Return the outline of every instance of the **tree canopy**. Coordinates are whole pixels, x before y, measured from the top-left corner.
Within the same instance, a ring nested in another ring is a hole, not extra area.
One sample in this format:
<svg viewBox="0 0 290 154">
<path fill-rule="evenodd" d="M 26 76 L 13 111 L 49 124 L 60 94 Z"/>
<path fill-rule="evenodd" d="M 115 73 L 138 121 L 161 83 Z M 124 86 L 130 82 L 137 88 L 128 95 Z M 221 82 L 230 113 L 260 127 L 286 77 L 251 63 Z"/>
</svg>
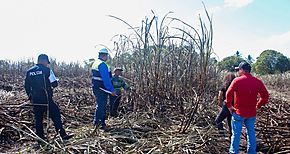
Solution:
<svg viewBox="0 0 290 154">
<path fill-rule="evenodd" d="M 274 50 L 264 50 L 257 59 L 257 61 L 253 66 L 256 73 L 264 75 L 265 74 L 269 74 L 282 73 L 287 71 L 290 70 L 290 62 L 288 58 L 281 53 Z"/>
<path fill-rule="evenodd" d="M 231 72 L 235 71 L 234 67 L 239 65 L 240 62 L 244 61 L 244 60 L 241 55 L 239 51 L 237 51 L 234 55 L 227 57 L 226 57 L 219 62 L 218 65 L 221 70 L 226 70 Z"/>
</svg>

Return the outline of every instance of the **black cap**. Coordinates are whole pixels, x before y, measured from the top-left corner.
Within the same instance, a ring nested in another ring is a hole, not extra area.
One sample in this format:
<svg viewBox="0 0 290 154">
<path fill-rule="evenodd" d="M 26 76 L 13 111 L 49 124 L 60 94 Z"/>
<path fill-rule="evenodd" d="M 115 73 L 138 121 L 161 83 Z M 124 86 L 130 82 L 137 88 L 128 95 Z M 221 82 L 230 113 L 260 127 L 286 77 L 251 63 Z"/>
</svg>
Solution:
<svg viewBox="0 0 290 154">
<path fill-rule="evenodd" d="M 244 61 L 240 63 L 238 67 L 235 67 L 235 70 L 244 69 L 242 70 L 247 70 L 249 73 L 251 71 L 251 67 L 250 64 L 245 61 Z"/>
<path fill-rule="evenodd" d="M 50 63 L 48 56 L 45 54 L 40 54 L 38 57 L 38 61 L 45 60 L 48 62 L 49 65 Z"/>
</svg>

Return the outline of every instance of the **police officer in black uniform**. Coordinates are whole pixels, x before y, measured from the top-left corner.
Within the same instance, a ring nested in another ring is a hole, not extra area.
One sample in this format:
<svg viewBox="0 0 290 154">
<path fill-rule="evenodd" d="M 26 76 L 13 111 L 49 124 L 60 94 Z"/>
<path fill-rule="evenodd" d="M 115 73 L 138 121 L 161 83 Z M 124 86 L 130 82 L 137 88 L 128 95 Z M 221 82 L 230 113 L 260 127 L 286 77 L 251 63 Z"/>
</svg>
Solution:
<svg viewBox="0 0 290 154">
<path fill-rule="evenodd" d="M 62 125 L 61 117 L 59 108 L 54 102 L 52 98 L 53 96 L 53 88 L 58 87 L 58 82 L 52 70 L 46 66 L 50 63 L 47 54 L 42 54 L 38 56 L 38 60 L 37 64 L 28 70 L 26 75 L 25 82 L 25 90 L 29 98 L 33 104 L 33 108 L 35 119 L 35 123 L 36 133 L 40 138 L 45 139 L 44 135 L 43 124 L 43 115 L 47 110 L 47 105 L 49 109 L 49 116 L 52 120 L 54 124 L 56 130 L 65 141 L 69 139 L 74 135 L 67 135 Z"/>
</svg>

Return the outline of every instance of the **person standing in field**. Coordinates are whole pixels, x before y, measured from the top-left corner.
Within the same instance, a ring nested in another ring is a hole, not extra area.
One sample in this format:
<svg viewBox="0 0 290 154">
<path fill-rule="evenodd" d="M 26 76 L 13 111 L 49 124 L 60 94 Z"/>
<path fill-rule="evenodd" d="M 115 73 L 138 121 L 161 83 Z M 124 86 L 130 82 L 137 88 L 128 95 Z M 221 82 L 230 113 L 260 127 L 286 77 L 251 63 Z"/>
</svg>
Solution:
<svg viewBox="0 0 290 154">
<path fill-rule="evenodd" d="M 130 88 L 129 85 L 125 82 L 123 78 L 121 77 L 123 69 L 119 67 L 118 67 L 114 69 L 114 74 L 112 78 L 112 82 L 117 96 L 110 96 L 110 115 L 113 117 L 117 117 L 118 115 L 118 108 L 120 103 L 121 97 L 121 88 L 122 88 L 127 91 L 131 89 Z"/>
<path fill-rule="evenodd" d="M 27 71 L 24 85 L 26 93 L 33 104 L 33 108 L 35 121 L 36 134 L 41 138 L 45 140 L 44 132 L 43 127 L 43 115 L 47 110 L 47 106 L 49 111 L 49 116 L 53 121 L 56 130 L 60 135 L 62 139 L 67 140 L 74 136 L 72 135 L 67 135 L 62 125 L 61 117 L 59 107 L 54 103 L 53 98 L 53 88 L 58 87 L 58 81 L 55 76 L 52 70 L 46 66 L 50 63 L 47 54 L 39 54 L 37 64 L 31 68 Z"/>
<path fill-rule="evenodd" d="M 221 109 L 215 120 L 215 122 L 220 133 L 220 134 L 224 135 L 223 120 L 227 118 L 228 125 L 230 133 L 230 137 L 232 135 L 231 120 L 232 116 L 225 103 L 226 96 L 226 92 L 231 83 L 234 79 L 235 78 L 235 74 L 231 73 L 229 73 L 224 77 L 223 82 L 223 84 L 219 92 L 218 97 L 218 104 L 221 108 Z M 233 102 L 232 103 L 233 105 Z"/>
<path fill-rule="evenodd" d="M 240 76 L 234 79 L 228 89 L 226 93 L 226 105 L 232 113 L 232 133 L 230 149 L 230 153 L 234 154 L 238 154 L 239 152 L 240 137 L 243 123 L 245 124 L 247 133 L 247 152 L 250 154 L 256 154 L 256 140 L 255 131 L 256 111 L 268 102 L 269 94 L 263 82 L 250 74 L 251 68 L 250 64 L 246 62 L 241 62 L 235 69 L 239 71 Z M 231 104 L 234 96 L 234 105 Z M 257 102 L 257 98 L 258 94 L 260 97 Z"/>
<path fill-rule="evenodd" d="M 92 84 L 93 92 L 96 98 L 96 107 L 94 119 L 94 124 L 97 128 L 106 129 L 106 125 L 105 121 L 106 115 L 106 107 L 108 96 L 109 94 L 113 96 L 117 96 L 114 88 L 111 81 L 112 75 L 110 68 L 110 67 L 106 62 L 108 59 L 108 51 L 105 47 L 99 51 L 99 58 L 93 63 L 92 68 Z"/>
</svg>

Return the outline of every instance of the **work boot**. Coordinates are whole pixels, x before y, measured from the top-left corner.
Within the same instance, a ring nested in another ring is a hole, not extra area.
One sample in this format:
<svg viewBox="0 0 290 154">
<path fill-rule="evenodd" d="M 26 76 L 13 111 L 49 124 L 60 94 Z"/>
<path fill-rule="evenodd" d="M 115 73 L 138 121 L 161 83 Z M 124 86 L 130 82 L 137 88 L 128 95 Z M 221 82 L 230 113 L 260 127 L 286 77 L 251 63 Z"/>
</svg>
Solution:
<svg viewBox="0 0 290 154">
<path fill-rule="evenodd" d="M 102 124 L 100 128 L 102 130 L 106 131 L 107 129 L 107 128 L 106 124 Z"/>
<path fill-rule="evenodd" d="M 107 129 L 107 128 L 106 124 L 102 123 L 104 124 L 98 123 L 96 124 L 95 125 L 94 131 L 95 130 L 100 129 L 106 131 Z"/>
<path fill-rule="evenodd" d="M 60 137 L 64 140 L 69 140 L 70 139 L 75 135 L 71 134 L 69 135 L 65 135 Z"/>
<path fill-rule="evenodd" d="M 67 135 L 65 131 L 62 127 L 62 130 L 61 128 L 59 132 L 60 134 L 60 135 L 63 140 L 68 140 L 74 136 L 73 134 L 68 135 L 68 133 Z"/>
<path fill-rule="evenodd" d="M 118 117 L 118 113 L 116 112 L 114 112 L 110 114 L 111 117 L 116 118 Z"/>
</svg>

